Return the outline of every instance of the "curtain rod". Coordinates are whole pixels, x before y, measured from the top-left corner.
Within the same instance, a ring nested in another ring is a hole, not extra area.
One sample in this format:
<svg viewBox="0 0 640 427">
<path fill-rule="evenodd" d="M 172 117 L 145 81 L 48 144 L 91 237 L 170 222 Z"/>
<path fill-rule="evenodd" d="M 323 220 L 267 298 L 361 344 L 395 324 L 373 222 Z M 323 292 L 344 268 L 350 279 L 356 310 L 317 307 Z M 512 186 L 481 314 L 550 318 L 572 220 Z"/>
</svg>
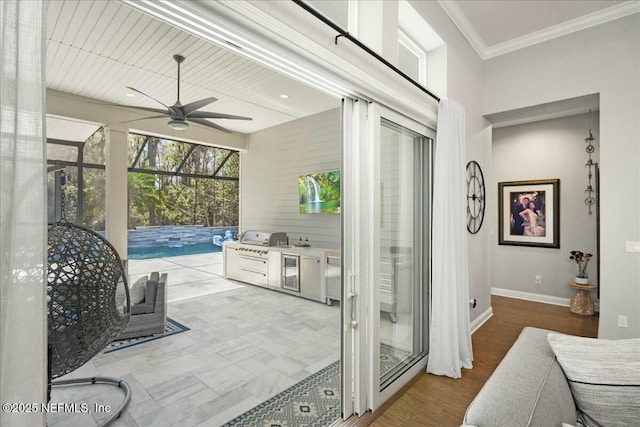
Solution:
<svg viewBox="0 0 640 427">
<path fill-rule="evenodd" d="M 358 39 L 352 36 L 346 31 L 302 0 L 291 0 L 296 4 L 327 25 L 339 33 L 335 38 L 335 44 L 337 44 L 340 37 L 343 37 L 349 40 L 392 70 L 438 102 L 440 102 L 440 98 L 429 90 L 392 64 L 377 53 L 358 40 Z"/>
</svg>

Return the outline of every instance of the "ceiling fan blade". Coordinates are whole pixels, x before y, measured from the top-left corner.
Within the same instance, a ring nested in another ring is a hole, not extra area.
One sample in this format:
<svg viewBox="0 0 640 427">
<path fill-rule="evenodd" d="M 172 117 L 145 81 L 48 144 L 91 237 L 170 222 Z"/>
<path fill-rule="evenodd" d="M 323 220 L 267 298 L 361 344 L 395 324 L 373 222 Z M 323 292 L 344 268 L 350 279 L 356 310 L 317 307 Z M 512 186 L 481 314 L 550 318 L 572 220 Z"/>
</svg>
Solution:
<svg viewBox="0 0 640 427">
<path fill-rule="evenodd" d="M 190 119 L 194 118 L 198 118 L 205 119 L 203 118 L 216 119 L 223 119 L 246 120 L 252 120 L 252 118 L 248 117 L 232 115 L 228 114 L 200 111 L 191 113 L 188 117 Z"/>
<path fill-rule="evenodd" d="M 161 118 L 167 118 L 167 115 L 165 114 L 161 114 L 163 115 L 158 115 L 140 118 L 125 121 L 119 122 L 122 123 L 128 123 L 137 121 L 142 120 L 154 119 Z"/>
<path fill-rule="evenodd" d="M 208 98 L 207 98 L 196 101 L 190 103 L 185 105 L 182 107 L 185 115 L 188 116 L 188 115 L 205 106 L 218 100 L 214 97 L 210 97 Z"/>
<path fill-rule="evenodd" d="M 154 108 L 128 105 L 112 103 L 102 102 L 90 102 L 88 103 L 95 104 L 106 106 L 110 106 L 128 108 L 136 109 L 145 111 L 154 112 L 159 114 L 163 114 L 166 116 L 170 116 L 169 110 L 165 110 Z"/>
<path fill-rule="evenodd" d="M 169 107 L 165 104 L 151 96 L 146 94 L 143 92 L 132 87 L 128 87 L 128 85 L 126 88 L 136 92 L 153 100 L 159 103 L 165 107 L 165 108 L 169 109 Z"/>
<path fill-rule="evenodd" d="M 201 119 L 197 118 L 193 119 L 189 117 L 187 120 L 188 121 L 199 124 L 219 130 L 228 133 L 232 133 L 232 131 L 216 124 L 203 119 Z"/>
</svg>

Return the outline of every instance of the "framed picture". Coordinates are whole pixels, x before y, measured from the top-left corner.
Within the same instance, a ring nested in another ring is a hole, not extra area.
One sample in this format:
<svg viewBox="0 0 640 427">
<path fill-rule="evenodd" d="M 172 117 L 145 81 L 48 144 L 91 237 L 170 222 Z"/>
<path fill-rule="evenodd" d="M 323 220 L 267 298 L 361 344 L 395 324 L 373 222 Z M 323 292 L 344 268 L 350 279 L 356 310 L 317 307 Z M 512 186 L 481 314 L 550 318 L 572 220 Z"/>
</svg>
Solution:
<svg viewBox="0 0 640 427">
<path fill-rule="evenodd" d="M 499 245 L 509 245 L 555 248 L 560 248 L 560 179 L 549 179 L 547 180 L 521 181 L 502 182 L 498 183 L 499 215 Z"/>
<path fill-rule="evenodd" d="M 298 177 L 298 181 L 299 203 L 300 213 L 309 213 L 340 214 L 340 202 L 341 198 L 340 193 L 341 188 L 340 177 L 340 171 L 330 171 L 330 172 L 307 174 Z"/>
</svg>

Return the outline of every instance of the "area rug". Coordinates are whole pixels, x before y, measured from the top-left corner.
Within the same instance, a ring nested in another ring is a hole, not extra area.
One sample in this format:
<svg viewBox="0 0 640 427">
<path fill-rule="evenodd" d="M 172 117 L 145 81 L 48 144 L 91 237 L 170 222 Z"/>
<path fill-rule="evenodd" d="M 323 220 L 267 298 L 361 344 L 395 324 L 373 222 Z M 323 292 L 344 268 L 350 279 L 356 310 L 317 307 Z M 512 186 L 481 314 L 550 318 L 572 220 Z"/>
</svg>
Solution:
<svg viewBox="0 0 640 427">
<path fill-rule="evenodd" d="M 380 343 L 380 374 L 382 378 L 388 373 L 411 357 L 412 353 L 389 345 L 384 343 Z"/>
<path fill-rule="evenodd" d="M 103 351 L 103 353 L 110 353 L 119 350 L 148 342 L 173 335 L 190 330 L 189 328 L 174 320 L 168 317 L 167 316 L 165 323 L 165 329 L 163 334 L 157 334 L 149 336 L 128 339 L 111 342 Z"/>
<path fill-rule="evenodd" d="M 337 361 L 315 373 L 298 383 L 223 425 L 223 427 L 323 427 L 329 425 L 341 417 L 340 378 L 340 362 Z"/>
</svg>

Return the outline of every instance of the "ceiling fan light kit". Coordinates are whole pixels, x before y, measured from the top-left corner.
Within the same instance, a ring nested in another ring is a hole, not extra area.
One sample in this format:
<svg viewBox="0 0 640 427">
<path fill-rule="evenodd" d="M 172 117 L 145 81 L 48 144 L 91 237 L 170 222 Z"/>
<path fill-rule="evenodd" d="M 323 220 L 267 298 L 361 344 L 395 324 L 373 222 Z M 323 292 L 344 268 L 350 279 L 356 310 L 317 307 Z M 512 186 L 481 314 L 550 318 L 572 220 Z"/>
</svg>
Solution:
<svg viewBox="0 0 640 427">
<path fill-rule="evenodd" d="M 167 123 L 171 128 L 177 131 L 182 131 L 188 128 L 189 124 L 185 121 L 175 120 L 171 120 Z"/>
<path fill-rule="evenodd" d="M 125 123 L 141 120 L 169 117 L 168 126 L 172 129 L 178 131 L 185 131 L 189 126 L 188 121 L 229 133 L 231 133 L 231 131 L 206 119 L 252 120 L 253 118 L 220 113 L 200 111 L 200 109 L 218 100 L 214 97 L 205 98 L 182 106 L 180 100 L 180 65 L 185 59 L 185 57 L 176 53 L 173 57 L 177 64 L 177 96 L 176 101 L 173 105 L 169 106 L 155 98 L 139 90 L 132 87 L 127 88 L 148 98 L 162 105 L 165 109 L 160 109 L 145 107 L 123 105 L 124 107 L 140 109 L 140 110 L 159 113 L 158 115 L 131 120 L 122 123 Z"/>
</svg>

